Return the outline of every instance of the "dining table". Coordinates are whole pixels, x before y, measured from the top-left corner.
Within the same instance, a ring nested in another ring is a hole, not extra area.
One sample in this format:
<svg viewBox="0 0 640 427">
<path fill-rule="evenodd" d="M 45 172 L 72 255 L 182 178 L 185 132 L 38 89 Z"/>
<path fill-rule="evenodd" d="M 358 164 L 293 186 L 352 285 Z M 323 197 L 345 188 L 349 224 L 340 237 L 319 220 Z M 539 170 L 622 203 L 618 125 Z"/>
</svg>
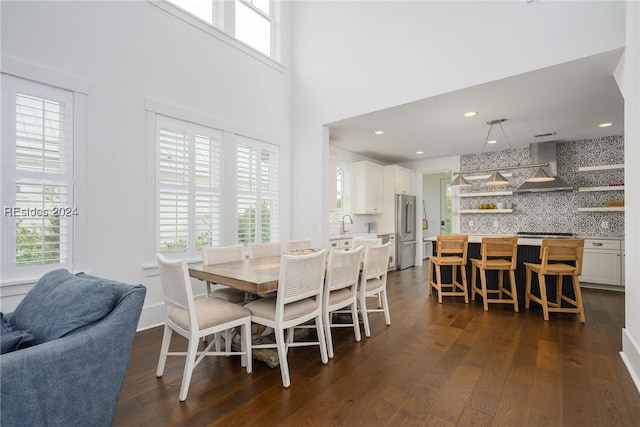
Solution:
<svg viewBox="0 0 640 427">
<path fill-rule="evenodd" d="M 280 264 L 280 257 L 265 257 L 203 266 L 189 268 L 189 276 L 207 282 L 224 285 L 244 292 L 244 304 L 262 297 L 275 296 L 278 287 Z M 269 367 L 274 368 L 279 366 L 279 361 L 277 349 L 252 349 L 252 358 L 266 363 Z M 254 344 L 262 343 L 267 338 L 263 337 L 264 327 L 256 324 L 252 324 L 252 340 Z M 232 346 L 239 345 L 234 338 Z"/>
<path fill-rule="evenodd" d="M 280 257 L 265 257 L 210 265 L 206 265 L 199 267 L 190 267 L 189 272 L 190 276 L 203 281 L 218 284 L 225 285 L 244 292 L 246 302 L 253 300 L 259 297 L 271 296 L 275 296 L 278 286 L 280 262 Z"/>
</svg>

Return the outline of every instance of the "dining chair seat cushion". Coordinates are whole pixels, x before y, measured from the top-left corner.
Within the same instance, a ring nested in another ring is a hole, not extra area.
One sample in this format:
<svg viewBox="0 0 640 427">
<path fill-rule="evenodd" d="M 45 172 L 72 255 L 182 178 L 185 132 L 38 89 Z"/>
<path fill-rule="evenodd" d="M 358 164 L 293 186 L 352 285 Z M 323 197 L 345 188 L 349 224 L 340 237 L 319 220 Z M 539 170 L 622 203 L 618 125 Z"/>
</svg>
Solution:
<svg viewBox="0 0 640 427">
<path fill-rule="evenodd" d="M 376 278 L 372 278 L 374 279 L 367 279 L 366 284 L 365 293 L 373 292 L 382 288 L 385 286 L 385 282 L 383 280 Z"/>
<path fill-rule="evenodd" d="M 271 297 L 267 298 L 263 298 L 243 306 L 250 311 L 252 315 L 272 321 L 275 321 L 276 297 Z M 318 306 L 314 300 L 309 298 L 287 304 L 284 308 L 283 320 L 286 321 L 299 317 L 312 312 L 318 308 Z"/>
<path fill-rule="evenodd" d="M 503 259 L 488 259 L 486 262 L 486 269 L 490 270 L 497 269 L 510 269 L 511 265 L 511 260 Z M 472 264 L 481 268 L 482 264 L 482 259 L 471 259 Z"/>
<path fill-rule="evenodd" d="M 250 315 L 250 312 L 242 306 L 218 299 L 213 298 L 200 299 L 195 301 L 195 306 L 200 330 L 242 318 Z M 183 329 L 189 330 L 189 319 L 187 311 L 177 308 L 173 308 L 168 314 L 168 318 Z"/>
<path fill-rule="evenodd" d="M 342 302 L 349 301 L 352 297 L 352 292 L 347 288 L 335 290 L 330 292 L 328 301 L 328 305 L 331 306 L 342 303 Z"/>
<path fill-rule="evenodd" d="M 231 302 L 229 303 L 239 304 L 244 302 L 244 292 L 231 288 L 226 288 L 218 289 L 210 292 L 209 297 L 211 298 L 215 298 L 226 301 Z"/>
</svg>

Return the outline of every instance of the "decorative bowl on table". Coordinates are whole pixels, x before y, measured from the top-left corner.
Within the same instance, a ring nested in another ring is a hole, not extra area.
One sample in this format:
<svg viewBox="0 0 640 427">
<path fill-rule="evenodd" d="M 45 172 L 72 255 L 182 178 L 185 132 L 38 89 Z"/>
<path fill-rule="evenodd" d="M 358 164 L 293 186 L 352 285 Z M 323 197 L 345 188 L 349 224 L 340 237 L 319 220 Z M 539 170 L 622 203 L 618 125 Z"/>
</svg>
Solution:
<svg viewBox="0 0 640 427">
<path fill-rule="evenodd" d="M 291 255 L 307 255 L 319 252 L 322 249 L 316 248 L 305 248 L 301 249 L 297 249 L 287 250 L 283 251 L 284 254 Z"/>
</svg>

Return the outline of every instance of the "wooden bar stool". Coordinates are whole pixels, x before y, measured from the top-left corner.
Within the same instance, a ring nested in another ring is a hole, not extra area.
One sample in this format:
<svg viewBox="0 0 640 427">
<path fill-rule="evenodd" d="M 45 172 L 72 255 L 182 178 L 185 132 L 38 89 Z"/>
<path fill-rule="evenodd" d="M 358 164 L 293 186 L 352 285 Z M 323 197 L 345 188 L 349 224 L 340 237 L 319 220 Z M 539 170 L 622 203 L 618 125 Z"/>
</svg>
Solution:
<svg viewBox="0 0 640 427">
<path fill-rule="evenodd" d="M 464 296 L 465 303 L 469 303 L 467 288 L 466 271 L 468 244 L 468 235 L 438 235 L 436 243 L 437 255 L 429 257 L 429 286 L 436 289 L 438 296 L 438 302 L 442 303 L 442 296 Z M 442 283 L 441 272 L 441 266 L 451 266 L 452 272 L 452 278 L 451 283 Z M 457 281 L 457 272 L 456 267 L 459 268 L 462 281 L 461 283 Z M 436 276 L 436 281 L 434 282 L 433 277 L 434 269 Z M 451 289 L 444 292 L 443 288 Z"/>
<path fill-rule="evenodd" d="M 515 313 L 519 311 L 515 276 L 515 272 L 517 259 L 517 237 L 483 237 L 481 245 L 481 259 L 471 259 L 472 267 L 472 300 L 475 300 L 476 293 L 482 295 L 483 299 L 484 310 L 487 311 L 489 303 L 502 303 L 513 304 Z M 497 270 L 498 276 L 498 289 L 487 289 L 486 270 Z M 507 271 L 509 274 L 509 291 L 503 287 L 504 275 Z M 480 273 L 480 279 L 481 285 L 478 287 L 476 276 L 477 269 Z M 498 298 L 493 298 L 489 299 L 488 294 L 498 294 Z M 504 298 L 503 295 L 507 295 L 510 298 Z"/>
<path fill-rule="evenodd" d="M 542 305 L 544 321 L 549 321 L 549 312 L 579 313 L 580 322 L 585 323 L 584 311 L 579 280 L 578 278 L 581 274 L 583 255 L 584 239 L 543 239 L 541 245 L 540 264 L 524 263 L 526 267 L 526 282 L 525 307 L 529 309 L 531 299 Z M 556 298 L 555 302 L 548 301 L 546 288 L 545 275 L 556 275 Z M 563 276 L 571 276 L 574 293 L 574 300 L 563 293 Z M 531 290 L 533 272 L 537 273 L 540 297 L 533 294 Z M 569 303 L 573 307 L 562 307 L 562 301 Z M 573 261 L 574 265 L 566 263 Z"/>
</svg>

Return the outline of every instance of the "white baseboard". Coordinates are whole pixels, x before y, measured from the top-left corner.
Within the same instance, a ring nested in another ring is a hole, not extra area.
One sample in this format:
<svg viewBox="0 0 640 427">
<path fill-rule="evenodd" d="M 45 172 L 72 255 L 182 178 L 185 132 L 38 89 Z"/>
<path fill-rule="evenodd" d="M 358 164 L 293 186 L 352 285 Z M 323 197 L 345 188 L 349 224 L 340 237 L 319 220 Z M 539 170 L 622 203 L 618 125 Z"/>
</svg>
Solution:
<svg viewBox="0 0 640 427">
<path fill-rule="evenodd" d="M 140 317 L 137 330 L 138 332 L 144 330 L 152 328 L 160 325 L 164 325 L 165 321 L 166 312 L 164 303 L 160 303 L 151 306 L 147 306 L 143 307 Z"/>
<path fill-rule="evenodd" d="M 627 329 L 623 327 L 622 334 L 622 351 L 620 354 L 639 392 L 640 392 L 640 347 L 633 337 L 629 334 Z"/>
</svg>

